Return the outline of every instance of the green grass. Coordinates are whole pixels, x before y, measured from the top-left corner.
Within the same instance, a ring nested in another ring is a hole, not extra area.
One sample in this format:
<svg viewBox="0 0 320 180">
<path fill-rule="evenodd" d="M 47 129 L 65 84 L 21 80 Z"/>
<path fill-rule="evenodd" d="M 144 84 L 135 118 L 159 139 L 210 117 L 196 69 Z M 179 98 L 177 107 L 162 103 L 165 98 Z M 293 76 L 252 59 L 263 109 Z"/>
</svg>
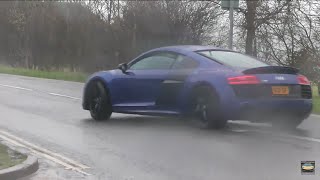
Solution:
<svg viewBox="0 0 320 180">
<path fill-rule="evenodd" d="M 1 144 L 0 145 L 0 170 L 3 169 L 11 167 L 21 163 L 22 162 L 27 158 L 26 156 L 12 150 Z"/>
<path fill-rule="evenodd" d="M 320 114 L 320 97 L 318 93 L 318 87 L 316 86 L 312 86 L 313 102 L 313 113 L 318 114 Z"/>
<path fill-rule="evenodd" d="M 318 87 L 316 86 L 312 86 L 312 91 L 313 97 L 318 97 L 319 96 L 318 91 Z"/>
<path fill-rule="evenodd" d="M 314 97 L 313 98 L 313 113 L 318 114 L 320 114 L 320 97 L 318 96 Z"/>
<path fill-rule="evenodd" d="M 0 65 L 0 73 L 10 74 L 19 75 L 25 76 L 42 78 L 53 79 L 70 81 L 83 82 L 86 80 L 87 76 L 87 74 L 79 72 L 67 72 L 51 71 L 47 71 L 35 70 L 23 68 L 17 68 L 6 66 Z"/>
</svg>

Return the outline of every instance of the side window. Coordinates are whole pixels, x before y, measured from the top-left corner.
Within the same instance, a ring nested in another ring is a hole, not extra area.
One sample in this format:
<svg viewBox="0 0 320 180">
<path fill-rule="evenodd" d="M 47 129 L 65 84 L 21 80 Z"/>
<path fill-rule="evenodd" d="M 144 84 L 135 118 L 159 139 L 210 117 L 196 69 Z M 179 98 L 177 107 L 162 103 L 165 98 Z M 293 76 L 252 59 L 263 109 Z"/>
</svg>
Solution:
<svg viewBox="0 0 320 180">
<path fill-rule="evenodd" d="M 144 58 L 140 60 L 132 65 L 131 65 L 129 69 L 134 70 L 143 70 L 162 69 L 170 69 L 176 58 L 176 56 L 175 54 L 167 53 L 158 53 Z"/>
<path fill-rule="evenodd" d="M 172 68 L 173 69 L 193 69 L 199 66 L 198 62 L 186 56 L 180 55 L 179 54 L 175 63 Z"/>
</svg>

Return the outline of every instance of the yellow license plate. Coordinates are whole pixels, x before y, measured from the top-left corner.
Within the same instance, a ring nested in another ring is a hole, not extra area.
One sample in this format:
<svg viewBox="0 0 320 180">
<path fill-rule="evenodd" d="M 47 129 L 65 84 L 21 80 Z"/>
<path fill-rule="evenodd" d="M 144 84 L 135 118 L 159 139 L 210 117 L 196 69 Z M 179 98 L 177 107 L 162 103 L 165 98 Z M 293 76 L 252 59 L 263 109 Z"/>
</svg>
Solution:
<svg viewBox="0 0 320 180">
<path fill-rule="evenodd" d="M 272 94 L 275 95 L 288 95 L 289 93 L 289 87 L 287 86 L 272 86 Z"/>
</svg>

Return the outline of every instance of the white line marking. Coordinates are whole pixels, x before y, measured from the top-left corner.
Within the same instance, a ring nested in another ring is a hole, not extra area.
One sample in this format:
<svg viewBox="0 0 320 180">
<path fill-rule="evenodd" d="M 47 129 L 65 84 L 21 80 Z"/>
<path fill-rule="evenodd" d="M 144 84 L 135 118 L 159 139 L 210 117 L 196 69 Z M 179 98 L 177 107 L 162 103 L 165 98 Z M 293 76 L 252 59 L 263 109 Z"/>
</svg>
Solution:
<svg viewBox="0 0 320 180">
<path fill-rule="evenodd" d="M 79 98 L 70 96 L 61 94 L 53 93 L 49 93 L 50 95 L 62 97 L 73 99 L 78 100 L 82 100 Z"/>
<path fill-rule="evenodd" d="M 0 134 L 0 138 L 6 141 L 11 144 L 16 145 L 14 146 L 19 146 L 30 150 L 31 151 L 35 154 L 43 156 L 55 162 L 64 166 L 69 169 L 72 168 L 73 168 L 73 167 L 59 160 L 53 159 L 52 160 L 51 156 L 47 156 L 47 155 L 34 150 L 18 142 L 7 137 Z"/>
<path fill-rule="evenodd" d="M 240 121 L 235 120 L 237 121 L 228 121 L 232 124 L 235 124 L 244 125 L 252 127 L 271 127 L 271 124 L 265 123 L 257 123 L 246 121 L 238 120 Z"/>
<path fill-rule="evenodd" d="M 12 88 L 17 89 L 29 91 L 34 91 L 31 89 L 25 88 L 16 86 L 12 86 L 3 84 L 0 84 L 0 86 Z"/>
<path fill-rule="evenodd" d="M 269 134 L 274 135 L 285 138 L 290 138 L 299 140 L 303 140 L 308 141 L 320 143 L 320 139 L 309 137 L 299 136 L 286 134 L 280 133 L 275 133 L 271 131 L 259 130 L 250 130 L 248 131 L 259 133 Z"/>
<path fill-rule="evenodd" d="M 280 133 L 276 133 L 272 131 L 263 130 L 245 129 L 232 129 L 231 131 L 240 133 L 247 132 L 252 132 L 259 133 L 270 134 L 275 135 L 280 137 L 289 138 L 300 140 L 302 140 L 314 142 L 320 143 L 320 139 L 315 138 L 311 137 L 307 137 L 301 136 L 292 135 Z M 237 124 L 243 124 L 254 127 L 271 127 L 271 125 L 267 124 L 257 124 L 242 122 L 233 121 L 232 123 Z M 320 117 L 320 115 L 315 115 L 315 116 Z M 311 116 L 314 116 L 313 113 Z"/>
<path fill-rule="evenodd" d="M 320 115 L 314 114 L 309 115 L 315 117 L 320 118 Z"/>
<path fill-rule="evenodd" d="M 63 166 L 67 169 L 70 169 L 78 172 L 85 175 L 91 175 L 91 174 L 84 172 L 83 169 L 87 169 L 91 167 L 89 167 L 73 160 L 63 156 L 57 153 L 52 152 L 46 149 L 42 148 L 15 136 L 7 132 L 3 131 L 0 130 L 0 138 L 3 139 L 8 142 L 15 145 L 15 146 L 19 146 L 28 149 L 35 154 L 39 155 L 50 160 Z"/>
<path fill-rule="evenodd" d="M 77 100 L 81 100 L 81 98 L 74 97 L 66 95 L 55 93 L 47 93 L 50 95 L 62 97 L 73 99 Z M 0 86 L 11 88 L 23 90 L 30 91 L 34 91 L 34 90 L 26 88 L 15 86 L 8 85 L 4 84 L 0 84 Z"/>
<path fill-rule="evenodd" d="M 320 143 L 320 139 L 310 137 L 306 137 L 291 135 L 287 136 L 290 137 L 301 140 L 304 140 L 311 141 Z"/>
<path fill-rule="evenodd" d="M 248 132 L 250 130 L 242 129 L 234 129 L 230 131 L 238 133 Z"/>
<path fill-rule="evenodd" d="M 16 140 L 19 141 L 24 144 L 33 148 L 33 149 L 37 149 L 39 151 L 49 154 L 51 154 L 60 158 L 66 161 L 68 161 L 84 169 L 90 168 L 89 167 L 76 162 L 68 158 L 64 157 L 63 156 L 45 149 L 30 143 L 22 139 L 7 132 L 3 131 L 0 130 L 0 134 L 6 135 L 8 137 Z"/>
</svg>

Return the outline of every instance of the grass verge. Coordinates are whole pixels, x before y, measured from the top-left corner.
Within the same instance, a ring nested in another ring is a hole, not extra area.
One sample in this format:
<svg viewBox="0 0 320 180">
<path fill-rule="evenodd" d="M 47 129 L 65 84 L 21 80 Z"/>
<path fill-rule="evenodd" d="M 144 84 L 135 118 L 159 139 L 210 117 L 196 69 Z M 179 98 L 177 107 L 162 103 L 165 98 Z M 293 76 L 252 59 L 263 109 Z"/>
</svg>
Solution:
<svg viewBox="0 0 320 180">
<path fill-rule="evenodd" d="M 314 97 L 313 98 L 313 113 L 318 114 L 320 114 L 320 97 L 318 96 Z"/>
<path fill-rule="evenodd" d="M 25 161 L 27 157 L 24 155 L 12 150 L 5 146 L 1 144 L 0 145 L 0 170 L 3 169 L 11 167 L 21 163 L 21 162 Z"/>
<path fill-rule="evenodd" d="M 318 87 L 316 86 L 312 86 L 313 102 L 313 113 L 318 114 L 320 114 L 320 97 L 318 91 Z"/>
<path fill-rule="evenodd" d="M 88 75 L 84 73 L 76 72 L 69 72 L 47 71 L 34 70 L 30 69 L 22 68 L 17 68 L 6 66 L 0 65 L 0 73 L 10 74 L 19 75 L 25 76 L 42 78 L 53 79 L 71 81 L 80 82 L 84 82 L 86 79 Z"/>
</svg>

